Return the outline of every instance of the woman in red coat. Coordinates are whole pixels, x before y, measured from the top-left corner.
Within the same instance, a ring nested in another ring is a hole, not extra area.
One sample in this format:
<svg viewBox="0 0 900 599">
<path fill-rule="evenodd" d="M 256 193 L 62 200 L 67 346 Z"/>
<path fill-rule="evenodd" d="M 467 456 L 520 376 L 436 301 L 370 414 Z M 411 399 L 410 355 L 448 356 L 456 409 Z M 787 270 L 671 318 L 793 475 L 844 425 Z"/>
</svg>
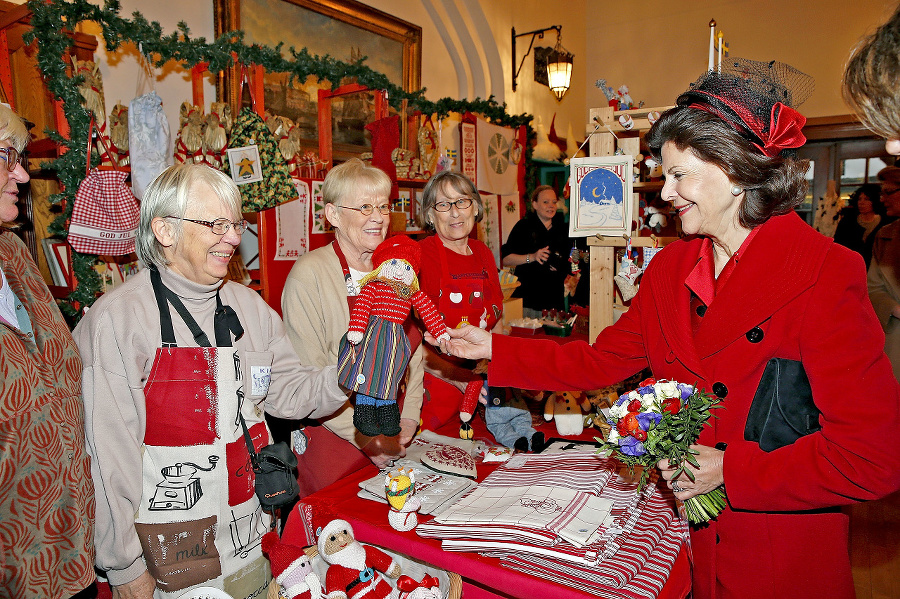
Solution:
<svg viewBox="0 0 900 599">
<path fill-rule="evenodd" d="M 682 501 L 725 484 L 729 505 L 714 521 L 692 529 L 694 598 L 854 598 L 848 550 L 848 520 L 836 506 L 882 497 L 900 487 L 900 455 L 895 444 L 900 428 L 900 390 L 882 348 L 884 337 L 867 296 L 863 258 L 814 231 L 792 211 L 805 195 L 806 164 L 791 151 L 806 142 L 800 130 L 806 120 L 789 105 L 806 99 L 801 87 L 812 87 L 808 77 L 780 63 L 758 63 L 732 58 L 722 71 L 703 75 L 652 128 L 645 139 L 667 176 L 661 197 L 673 203 L 687 237 L 666 247 L 649 265 L 629 312 L 599 335 L 594 345 L 492 337 L 472 327 L 452 331 L 451 353 L 471 358 L 492 357 L 489 383 L 547 390 L 593 389 L 612 384 L 649 366 L 655 377 L 696 384 L 721 398 L 721 407 L 698 439 L 694 482 L 660 464 L 663 476 Z M 811 401 L 805 406 L 796 392 L 784 393 L 781 406 L 787 418 L 812 409 L 804 435 L 775 443 L 768 432 L 780 422 L 751 412 L 757 390 L 774 381 L 811 390 Z M 776 375 L 775 362 L 797 376 Z M 541 368 L 535 368 L 533 356 L 540 356 Z"/>
</svg>

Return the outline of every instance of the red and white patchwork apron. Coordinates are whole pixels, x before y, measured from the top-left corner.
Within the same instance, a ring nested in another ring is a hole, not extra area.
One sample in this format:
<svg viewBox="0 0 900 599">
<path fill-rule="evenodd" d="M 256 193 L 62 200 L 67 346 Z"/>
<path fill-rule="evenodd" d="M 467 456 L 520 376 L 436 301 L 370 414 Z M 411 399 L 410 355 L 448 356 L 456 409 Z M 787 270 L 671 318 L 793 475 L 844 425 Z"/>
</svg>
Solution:
<svg viewBox="0 0 900 599">
<path fill-rule="evenodd" d="M 237 412 L 240 408 L 257 451 L 271 441 L 260 403 L 268 391 L 273 354 L 268 352 L 248 352 L 229 347 L 169 347 L 158 348 L 144 391 L 146 406 L 146 428 L 142 450 L 143 490 L 135 521 L 148 569 L 157 581 L 156 599 L 176 599 L 192 586 L 204 585 L 222 589 L 236 599 L 264 597 L 271 577 L 268 562 L 262 555 L 261 536 L 269 530 L 270 516 L 262 510 L 254 490 L 255 478 Z"/>
</svg>

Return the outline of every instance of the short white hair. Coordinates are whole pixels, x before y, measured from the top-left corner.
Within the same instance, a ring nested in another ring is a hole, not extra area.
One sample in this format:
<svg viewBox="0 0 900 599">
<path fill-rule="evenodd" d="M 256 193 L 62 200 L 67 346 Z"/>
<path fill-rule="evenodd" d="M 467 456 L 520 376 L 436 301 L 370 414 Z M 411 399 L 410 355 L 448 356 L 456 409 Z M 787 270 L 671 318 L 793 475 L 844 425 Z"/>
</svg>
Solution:
<svg viewBox="0 0 900 599">
<path fill-rule="evenodd" d="M 210 187 L 218 199 L 231 209 L 234 214 L 241 215 L 241 197 L 237 186 L 232 179 L 220 171 L 204 164 L 186 163 L 168 167 L 150 183 L 143 196 L 140 209 L 140 220 L 136 236 L 136 252 L 140 260 L 147 265 L 153 264 L 160 267 L 168 264 L 162 246 L 156 238 L 151 225 L 153 220 L 158 217 L 171 217 L 183 218 L 188 204 L 191 191 L 197 183 L 204 183 Z M 183 222 L 179 220 L 174 232 L 176 244 L 182 235 Z"/>
<path fill-rule="evenodd" d="M 392 188 L 392 182 L 386 173 L 380 169 L 366 164 L 358 158 L 353 158 L 329 170 L 322 188 L 323 199 L 326 204 L 342 205 L 341 202 L 357 194 L 369 194 L 375 196 L 389 196 Z"/>
</svg>

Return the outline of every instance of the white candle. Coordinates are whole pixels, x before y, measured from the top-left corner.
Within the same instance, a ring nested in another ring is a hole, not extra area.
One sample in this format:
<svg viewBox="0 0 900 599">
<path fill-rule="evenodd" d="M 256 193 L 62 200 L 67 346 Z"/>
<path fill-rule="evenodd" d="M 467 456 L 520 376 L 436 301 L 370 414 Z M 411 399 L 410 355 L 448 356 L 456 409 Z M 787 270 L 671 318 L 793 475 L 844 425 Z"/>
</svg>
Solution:
<svg viewBox="0 0 900 599">
<path fill-rule="evenodd" d="M 709 22 L 710 32 L 709 52 L 708 67 L 708 71 L 712 71 L 714 66 L 715 38 L 715 26 L 716 24 L 714 18 Z"/>
<path fill-rule="evenodd" d="M 722 51 L 723 40 L 724 34 L 719 30 L 718 37 L 718 72 L 721 73 Z"/>
</svg>

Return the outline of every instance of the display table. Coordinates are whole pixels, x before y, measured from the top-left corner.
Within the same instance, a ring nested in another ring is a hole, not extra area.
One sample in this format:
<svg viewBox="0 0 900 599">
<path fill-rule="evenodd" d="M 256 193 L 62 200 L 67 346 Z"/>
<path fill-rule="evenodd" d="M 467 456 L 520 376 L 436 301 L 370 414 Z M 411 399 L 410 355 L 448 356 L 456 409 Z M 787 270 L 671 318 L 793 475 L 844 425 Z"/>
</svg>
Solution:
<svg viewBox="0 0 900 599">
<path fill-rule="evenodd" d="M 475 554 L 443 551 L 440 539 L 418 537 L 415 531 L 399 532 L 390 527 L 387 517 L 388 505 L 357 497 L 358 483 L 374 476 L 379 472 L 372 464 L 365 468 L 301 500 L 289 517 L 283 535 L 284 541 L 300 546 L 315 544 L 315 530 L 335 518 L 345 519 L 352 525 L 358 540 L 398 552 L 443 569 L 457 573 L 463 578 L 463 597 L 467 599 L 506 597 L 521 599 L 583 599 L 596 596 L 581 591 L 544 580 L 500 566 L 500 559 Z M 664 599 L 683 599 L 690 592 L 690 569 L 686 552 L 682 547 L 669 579 L 658 596 Z M 481 480 L 497 467 L 496 463 L 486 464 L 478 462 L 478 479 Z M 556 437 L 552 424 L 540 427 L 548 437 Z M 476 436 L 483 435 L 482 424 L 476 427 Z M 419 515 L 420 522 L 427 521 L 431 517 Z M 582 436 L 589 439 L 590 431 Z"/>
</svg>

